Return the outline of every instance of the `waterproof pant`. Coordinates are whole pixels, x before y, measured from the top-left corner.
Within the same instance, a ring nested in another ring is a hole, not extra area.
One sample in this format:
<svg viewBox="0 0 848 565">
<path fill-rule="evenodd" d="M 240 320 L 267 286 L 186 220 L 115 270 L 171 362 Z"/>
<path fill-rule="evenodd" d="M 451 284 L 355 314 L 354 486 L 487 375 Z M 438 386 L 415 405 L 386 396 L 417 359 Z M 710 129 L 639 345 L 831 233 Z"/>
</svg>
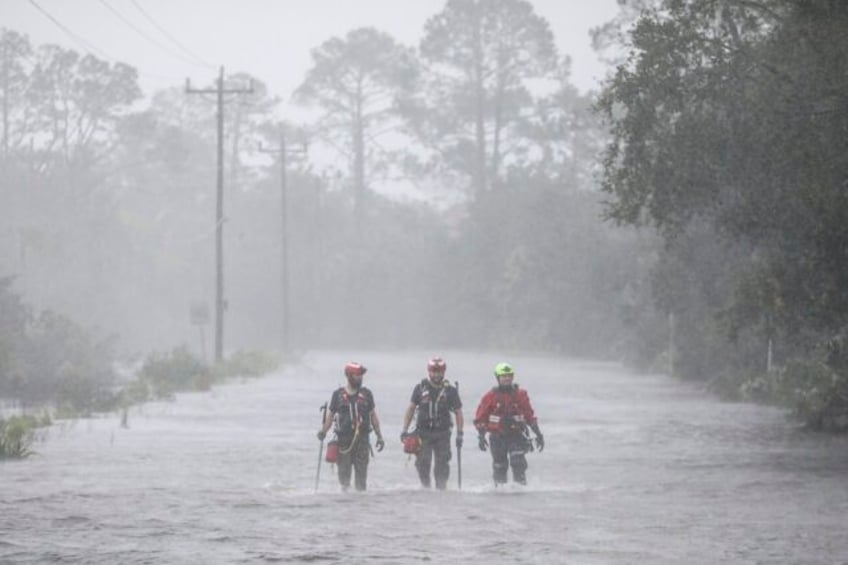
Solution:
<svg viewBox="0 0 848 565">
<path fill-rule="evenodd" d="M 493 461 L 493 477 L 496 484 L 502 484 L 507 482 L 507 473 L 510 466 L 512 469 L 513 482 L 526 484 L 526 475 L 527 463 L 525 455 L 529 448 L 528 440 L 522 432 L 515 431 L 498 434 L 490 434 L 490 448 Z"/>
<path fill-rule="evenodd" d="M 451 449 L 450 445 L 451 433 L 449 429 L 442 431 L 418 431 L 421 441 L 421 449 L 417 455 L 415 464 L 422 486 L 427 487 L 431 486 L 430 474 L 432 465 L 436 488 L 442 490 L 446 488 L 450 473 L 449 462 L 451 458 Z"/>
<path fill-rule="evenodd" d="M 357 491 L 364 491 L 367 487 L 367 472 L 370 455 L 370 447 L 368 435 L 364 435 L 359 437 L 351 447 L 354 437 L 338 437 L 339 451 L 337 464 L 338 470 L 338 478 L 343 490 L 346 490 L 350 487 L 352 471 L 355 476 L 355 487 Z"/>
</svg>

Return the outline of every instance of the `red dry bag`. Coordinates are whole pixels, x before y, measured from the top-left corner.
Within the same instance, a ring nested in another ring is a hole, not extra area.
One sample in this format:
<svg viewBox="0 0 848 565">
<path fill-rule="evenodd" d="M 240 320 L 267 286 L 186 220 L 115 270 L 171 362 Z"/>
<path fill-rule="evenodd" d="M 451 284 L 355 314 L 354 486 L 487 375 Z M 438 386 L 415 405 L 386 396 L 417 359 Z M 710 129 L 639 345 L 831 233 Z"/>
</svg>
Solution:
<svg viewBox="0 0 848 565">
<path fill-rule="evenodd" d="M 413 454 L 418 454 L 420 450 L 421 446 L 421 441 L 419 435 L 415 434 L 411 434 L 406 436 L 403 440 L 403 447 L 404 453 Z"/>
<path fill-rule="evenodd" d="M 338 459 L 339 449 L 338 443 L 336 440 L 332 440 L 328 443 L 327 447 L 325 459 L 328 463 L 336 463 Z"/>
</svg>

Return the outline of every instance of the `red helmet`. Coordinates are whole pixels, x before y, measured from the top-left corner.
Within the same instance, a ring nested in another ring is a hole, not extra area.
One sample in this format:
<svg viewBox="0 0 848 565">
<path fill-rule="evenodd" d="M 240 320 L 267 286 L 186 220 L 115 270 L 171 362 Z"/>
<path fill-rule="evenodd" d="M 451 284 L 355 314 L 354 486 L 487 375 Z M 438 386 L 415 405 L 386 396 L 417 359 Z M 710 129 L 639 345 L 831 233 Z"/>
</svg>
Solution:
<svg viewBox="0 0 848 565">
<path fill-rule="evenodd" d="M 358 363 L 354 362 L 349 362 L 345 365 L 344 372 L 347 377 L 354 376 L 361 376 L 365 374 L 367 370 L 364 366 Z"/>
<path fill-rule="evenodd" d="M 428 372 L 432 372 L 445 374 L 446 368 L 446 364 L 444 360 L 440 357 L 435 357 L 430 359 L 428 363 Z"/>
</svg>

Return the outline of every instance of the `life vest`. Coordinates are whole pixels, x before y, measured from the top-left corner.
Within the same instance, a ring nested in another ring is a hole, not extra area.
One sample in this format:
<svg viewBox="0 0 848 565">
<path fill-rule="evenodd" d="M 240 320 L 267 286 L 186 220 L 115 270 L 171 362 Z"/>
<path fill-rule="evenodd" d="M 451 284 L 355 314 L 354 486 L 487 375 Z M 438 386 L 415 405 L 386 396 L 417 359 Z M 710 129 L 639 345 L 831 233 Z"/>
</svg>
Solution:
<svg viewBox="0 0 848 565">
<path fill-rule="evenodd" d="M 362 434 L 370 432 L 370 414 L 373 407 L 370 401 L 371 395 L 365 393 L 366 389 L 359 389 L 353 394 L 349 394 L 346 389 L 343 387 L 338 389 L 339 399 L 336 414 L 336 434 L 340 436 L 351 436 L 358 432 Z"/>
<path fill-rule="evenodd" d="M 513 385 L 510 391 L 504 391 L 495 386 L 489 393 L 490 398 L 488 415 L 485 425 L 488 432 L 497 434 L 512 431 L 523 432 L 527 426 L 525 419 L 524 409 L 519 398 L 518 385 Z"/>
<path fill-rule="evenodd" d="M 450 408 L 448 401 L 448 391 L 452 386 L 449 381 L 443 380 L 441 386 L 435 387 L 430 383 L 429 379 L 425 379 L 420 382 L 421 398 L 418 403 L 417 430 L 442 431 L 447 430 L 451 427 Z"/>
</svg>

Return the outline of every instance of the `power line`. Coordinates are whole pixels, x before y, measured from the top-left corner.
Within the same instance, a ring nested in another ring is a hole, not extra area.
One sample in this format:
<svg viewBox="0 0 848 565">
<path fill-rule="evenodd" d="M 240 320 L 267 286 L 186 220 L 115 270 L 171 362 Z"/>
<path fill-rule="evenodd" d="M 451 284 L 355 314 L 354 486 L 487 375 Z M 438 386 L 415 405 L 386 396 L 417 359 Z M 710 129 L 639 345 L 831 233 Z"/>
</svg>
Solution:
<svg viewBox="0 0 848 565">
<path fill-rule="evenodd" d="M 71 30 L 51 14 L 42 7 L 34 0 L 28 0 L 31 5 L 58 27 L 87 52 L 93 52 L 97 54 L 102 58 L 112 62 L 121 62 L 118 58 L 112 56 L 108 53 L 92 44 Z M 175 77 L 171 77 L 144 72 L 141 71 L 136 68 L 137 73 L 142 76 L 153 78 L 161 81 L 174 82 L 180 80 Z"/>
<path fill-rule="evenodd" d="M 76 42 L 88 51 L 94 51 L 106 59 L 115 60 L 115 58 L 110 56 L 105 52 L 85 40 L 70 30 L 43 8 L 34 1 L 36 0 L 29 0 L 29 3 L 50 20 Z"/>
<path fill-rule="evenodd" d="M 131 0 L 132 3 L 141 14 L 168 39 L 185 53 L 197 61 L 198 64 L 210 68 L 216 68 L 210 64 L 183 45 L 176 39 L 159 25 L 137 2 L 136 0 Z"/>
<path fill-rule="evenodd" d="M 124 16 L 112 6 L 105 1 L 107 0 L 99 0 L 99 2 L 125 24 L 139 34 L 140 36 L 161 49 L 165 52 L 183 61 L 193 65 L 202 66 L 207 66 L 198 64 L 195 60 L 190 60 L 184 56 L 176 52 L 154 39 Z"/>
</svg>

